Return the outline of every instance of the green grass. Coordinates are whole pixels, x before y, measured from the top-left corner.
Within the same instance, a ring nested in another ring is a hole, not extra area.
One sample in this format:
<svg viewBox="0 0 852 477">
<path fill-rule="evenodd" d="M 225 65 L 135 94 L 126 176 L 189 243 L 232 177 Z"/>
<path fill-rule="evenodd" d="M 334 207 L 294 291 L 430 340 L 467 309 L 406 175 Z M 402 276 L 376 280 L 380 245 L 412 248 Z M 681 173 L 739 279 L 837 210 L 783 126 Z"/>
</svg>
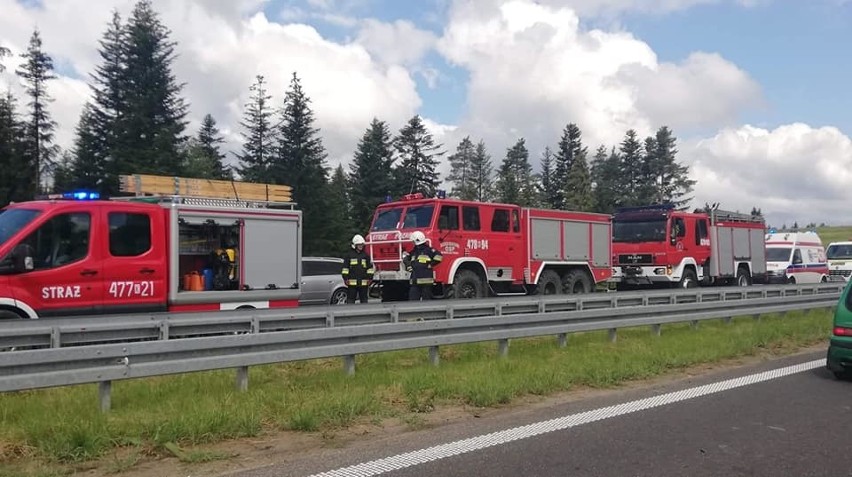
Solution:
<svg viewBox="0 0 852 477">
<path fill-rule="evenodd" d="M 852 227 L 848 226 L 839 226 L 835 227 L 823 227 L 817 228 L 817 232 L 824 246 L 826 247 L 833 242 L 852 240 Z"/>
<path fill-rule="evenodd" d="M 453 405 L 480 407 L 500 406 L 529 395 L 545 395 L 578 387 L 612 387 L 629 380 L 648 378 L 692 365 L 765 352 L 782 352 L 823 341 L 830 331 L 831 318 L 826 311 L 790 313 L 785 317 L 765 317 L 760 321 L 740 317 L 727 326 L 720 321 L 704 322 L 695 331 L 686 324 L 664 326 L 662 337 L 653 337 L 647 327 L 619 330 L 617 343 L 609 343 L 605 331 L 570 335 L 568 347 L 559 350 L 553 337 L 512 341 L 508 358 L 500 359 L 494 342 L 442 347 L 440 367 L 429 366 L 426 349 L 358 356 L 355 376 L 345 376 L 339 359 L 252 367 L 248 393 L 235 392 L 233 371 L 218 371 L 113 383 L 112 411 L 105 415 L 97 411 L 97 386 L 89 385 L 0 395 L 0 464 L 36 460 L 60 465 L 76 465 L 106 456 L 104 462 L 122 470 L 135 464 L 135 453 L 170 455 L 170 449 L 207 444 L 285 430 L 328 433 L 359 423 L 377 423 L 394 416 L 413 429 L 425 425 L 422 416 L 439 407 Z M 182 459 L 194 462 L 228 457 L 213 453 L 197 451 L 184 453 Z M 124 459 L 108 458 L 117 448 L 133 451 Z M 19 474 L 5 473 L 1 464 L 0 476 Z"/>
</svg>

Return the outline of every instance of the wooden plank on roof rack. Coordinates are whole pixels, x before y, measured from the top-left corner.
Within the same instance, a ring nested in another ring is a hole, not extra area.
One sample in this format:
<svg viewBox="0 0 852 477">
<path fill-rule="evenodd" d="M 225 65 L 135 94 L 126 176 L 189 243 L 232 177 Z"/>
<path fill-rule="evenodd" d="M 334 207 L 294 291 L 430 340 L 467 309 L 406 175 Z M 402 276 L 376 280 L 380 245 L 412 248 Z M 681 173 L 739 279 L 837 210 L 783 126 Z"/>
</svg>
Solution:
<svg viewBox="0 0 852 477">
<path fill-rule="evenodd" d="M 196 197 L 274 202 L 292 202 L 292 187 L 283 185 L 204 179 L 135 174 L 137 175 L 120 175 L 120 191 L 140 195 L 177 195 L 189 197 Z"/>
</svg>

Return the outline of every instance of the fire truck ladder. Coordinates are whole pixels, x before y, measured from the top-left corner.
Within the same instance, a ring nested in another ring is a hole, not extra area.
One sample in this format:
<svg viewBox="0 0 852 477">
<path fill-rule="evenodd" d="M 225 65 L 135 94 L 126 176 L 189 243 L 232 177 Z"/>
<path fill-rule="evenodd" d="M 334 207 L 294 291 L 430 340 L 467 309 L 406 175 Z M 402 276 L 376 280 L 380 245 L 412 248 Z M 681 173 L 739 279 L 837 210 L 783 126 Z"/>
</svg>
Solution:
<svg viewBox="0 0 852 477">
<path fill-rule="evenodd" d="M 135 194 L 135 199 L 149 199 L 191 205 L 219 207 L 267 208 L 295 208 L 295 204 L 292 200 L 292 186 L 235 181 L 189 178 L 138 174 L 120 176 L 120 192 Z"/>
<path fill-rule="evenodd" d="M 721 222 L 734 222 L 757 223 L 763 223 L 764 221 L 763 217 L 759 216 L 753 216 L 753 215 L 736 212 L 727 211 L 718 209 L 714 209 L 710 211 L 711 221 L 714 224 Z"/>
</svg>

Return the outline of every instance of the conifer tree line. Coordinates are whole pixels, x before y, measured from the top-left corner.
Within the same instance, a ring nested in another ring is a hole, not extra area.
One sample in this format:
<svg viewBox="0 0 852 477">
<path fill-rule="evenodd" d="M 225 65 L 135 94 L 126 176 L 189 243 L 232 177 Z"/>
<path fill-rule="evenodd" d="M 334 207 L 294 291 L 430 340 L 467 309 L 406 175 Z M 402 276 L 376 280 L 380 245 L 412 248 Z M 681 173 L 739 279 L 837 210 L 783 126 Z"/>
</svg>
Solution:
<svg viewBox="0 0 852 477">
<path fill-rule="evenodd" d="M 249 94 L 239 123 L 243 143 L 230 162 L 222 150 L 224 139 L 212 114 L 205 114 L 197 131 L 188 131 L 188 104 L 182 96 L 184 85 L 172 73 L 177 45 L 148 0 L 139 0 L 126 19 L 114 12 L 99 41 L 100 64 L 90 74 L 91 95 L 76 123 L 73 148 L 62 152 L 54 143 L 55 122 L 50 115 L 50 81 L 54 78 L 52 58 L 46 53 L 37 29 L 15 72 L 25 86 L 26 98 L 15 98 L 10 92 L 0 98 L 0 202 L 29 200 L 39 193 L 85 187 L 109 195 L 118 194 L 120 174 L 140 173 L 285 184 L 294 187 L 294 198 L 304 216 L 304 254 L 337 254 L 345 250 L 352 234 L 366 232 L 376 207 L 387 198 L 418 192 L 431 197 L 444 182 L 450 196 L 466 200 L 503 202 L 536 207 L 610 213 L 617 207 L 667 202 L 686 208 L 695 181 L 690 179 L 687 167 L 677 162 L 676 138 L 667 126 L 642 141 L 632 129 L 617 146 L 600 146 L 591 155 L 578 125 L 568 124 L 553 144 L 540 153 L 529 151 L 525 138 L 519 138 L 494 159 L 482 140 L 464 137 L 452 152 L 437 142 L 417 114 L 394 133 L 388 123 L 374 117 L 359 140 L 349 166 L 331 169 L 309 97 L 295 72 L 285 91 L 272 91 L 261 73 L 247 89 Z M 438 169 L 444 159 L 450 164 L 449 175 L 441 178 Z M 540 171 L 534 172 L 530 155 L 539 155 Z M 0 44 L 0 59 L 11 55 Z"/>
</svg>

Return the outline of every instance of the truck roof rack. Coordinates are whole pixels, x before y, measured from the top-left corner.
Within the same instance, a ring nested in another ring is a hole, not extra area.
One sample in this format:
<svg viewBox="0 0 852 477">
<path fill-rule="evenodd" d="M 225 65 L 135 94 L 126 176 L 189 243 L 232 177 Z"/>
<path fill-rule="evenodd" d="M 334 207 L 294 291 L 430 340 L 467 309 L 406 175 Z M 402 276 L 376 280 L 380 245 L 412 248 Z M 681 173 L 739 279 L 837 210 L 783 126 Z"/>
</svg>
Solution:
<svg viewBox="0 0 852 477">
<path fill-rule="evenodd" d="M 643 206 L 638 206 L 620 207 L 615 210 L 616 214 L 620 213 L 643 212 L 667 212 L 675 209 L 675 204 L 667 203 L 665 204 L 658 204 Z"/>
<path fill-rule="evenodd" d="M 762 216 L 758 216 L 736 212 L 727 211 L 719 209 L 711 209 L 710 214 L 712 223 L 723 221 L 728 222 L 764 223 L 764 220 Z"/>
<path fill-rule="evenodd" d="M 154 202 L 165 202 L 214 207 L 272 208 L 283 208 L 294 209 L 296 204 L 292 200 L 292 187 L 285 185 L 254 183 L 235 181 L 191 178 L 137 174 L 120 176 L 120 192 L 135 194 L 135 196 L 115 199 Z"/>
</svg>

